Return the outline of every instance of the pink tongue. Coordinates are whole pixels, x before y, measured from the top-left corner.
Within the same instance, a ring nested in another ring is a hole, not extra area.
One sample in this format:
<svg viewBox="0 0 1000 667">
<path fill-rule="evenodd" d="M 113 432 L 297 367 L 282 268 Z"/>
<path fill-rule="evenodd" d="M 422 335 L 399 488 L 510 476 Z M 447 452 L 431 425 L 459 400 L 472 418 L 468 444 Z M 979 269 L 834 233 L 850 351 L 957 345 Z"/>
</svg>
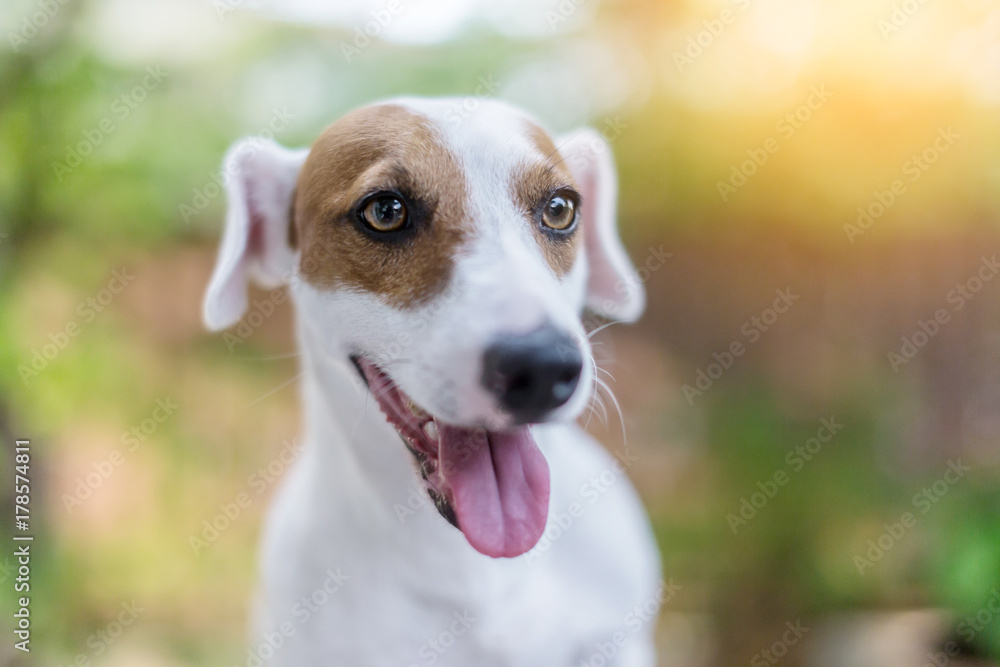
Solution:
<svg viewBox="0 0 1000 667">
<path fill-rule="evenodd" d="M 527 425 L 508 431 L 489 433 L 439 424 L 441 469 L 446 485 L 453 491 L 452 503 L 460 528 L 476 551 L 492 557 L 515 557 L 527 552 L 538 542 L 545 527 L 548 511 L 550 482 L 548 466 Z"/>
</svg>

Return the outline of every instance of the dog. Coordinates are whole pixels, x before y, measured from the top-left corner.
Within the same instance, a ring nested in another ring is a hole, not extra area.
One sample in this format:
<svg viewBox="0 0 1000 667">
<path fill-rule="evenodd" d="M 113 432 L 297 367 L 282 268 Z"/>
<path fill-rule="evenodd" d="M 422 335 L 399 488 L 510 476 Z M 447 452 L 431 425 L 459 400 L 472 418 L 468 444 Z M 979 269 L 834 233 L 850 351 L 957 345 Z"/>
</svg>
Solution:
<svg viewBox="0 0 1000 667">
<path fill-rule="evenodd" d="M 651 667 L 655 662 L 653 635 L 658 595 L 662 598 L 659 557 L 647 515 L 625 473 L 634 457 L 612 456 L 574 422 L 595 398 L 596 366 L 582 316 L 588 312 L 610 321 L 634 322 L 645 308 L 644 289 L 617 235 L 617 178 L 609 146 L 597 131 L 585 128 L 553 139 L 531 115 L 498 100 L 398 98 L 361 107 L 330 125 L 309 149 L 290 150 L 260 138 L 237 141 L 224 160 L 228 209 L 217 261 L 202 307 L 207 328 L 218 331 L 237 323 L 247 308 L 250 279 L 269 289 L 286 283 L 294 306 L 304 408 L 303 452 L 278 489 L 265 520 L 255 627 L 245 663 L 301 667 L 410 667 L 428 665 L 472 667 Z"/>
</svg>

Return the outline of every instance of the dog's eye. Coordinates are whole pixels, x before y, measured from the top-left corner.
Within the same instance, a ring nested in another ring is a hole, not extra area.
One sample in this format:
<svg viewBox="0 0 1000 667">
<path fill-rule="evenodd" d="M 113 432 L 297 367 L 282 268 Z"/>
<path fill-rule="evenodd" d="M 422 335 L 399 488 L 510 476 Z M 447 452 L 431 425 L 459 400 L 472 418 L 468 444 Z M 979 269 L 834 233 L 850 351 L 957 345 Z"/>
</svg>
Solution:
<svg viewBox="0 0 1000 667">
<path fill-rule="evenodd" d="M 362 215 L 365 223 L 374 230 L 381 232 L 390 232 L 400 230 L 407 224 L 408 214 L 405 204 L 397 197 L 393 195 L 383 195 L 373 199 L 363 208 Z"/>
<path fill-rule="evenodd" d="M 542 212 L 542 219 L 544 224 L 551 229 L 563 231 L 568 229 L 573 223 L 575 219 L 575 205 L 573 201 L 562 195 L 555 195 L 548 200 Z"/>
</svg>

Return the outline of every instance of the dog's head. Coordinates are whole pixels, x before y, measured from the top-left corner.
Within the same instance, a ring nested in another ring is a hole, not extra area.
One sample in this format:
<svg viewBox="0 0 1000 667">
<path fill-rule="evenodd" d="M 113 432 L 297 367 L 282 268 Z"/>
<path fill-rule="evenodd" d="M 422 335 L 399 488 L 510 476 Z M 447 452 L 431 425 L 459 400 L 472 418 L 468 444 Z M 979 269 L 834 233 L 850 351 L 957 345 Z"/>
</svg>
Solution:
<svg viewBox="0 0 1000 667">
<path fill-rule="evenodd" d="M 217 266 L 205 299 L 204 318 L 211 329 L 232 326 L 247 308 L 246 281 L 251 276 L 268 286 L 289 282 L 306 338 L 327 357 L 352 359 L 387 417 L 416 458 L 430 494 L 442 515 L 461 529 L 475 549 L 492 556 L 516 556 L 533 547 L 545 527 L 550 473 L 527 424 L 574 419 L 590 401 L 595 370 L 581 317 L 585 309 L 610 320 L 633 321 L 644 309 L 643 289 L 618 239 L 615 220 L 616 182 L 610 149 L 592 129 L 553 139 L 522 111 L 494 101 L 402 99 L 361 108 L 328 127 L 310 150 L 291 151 L 258 139 L 236 143 L 227 158 L 229 209 Z"/>
</svg>

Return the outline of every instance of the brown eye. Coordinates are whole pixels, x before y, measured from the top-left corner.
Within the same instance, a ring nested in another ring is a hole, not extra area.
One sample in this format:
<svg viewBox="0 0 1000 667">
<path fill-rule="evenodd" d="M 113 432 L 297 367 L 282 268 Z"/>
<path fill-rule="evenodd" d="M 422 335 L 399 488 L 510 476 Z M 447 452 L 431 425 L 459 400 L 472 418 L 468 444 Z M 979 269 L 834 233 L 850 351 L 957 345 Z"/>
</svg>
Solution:
<svg viewBox="0 0 1000 667">
<path fill-rule="evenodd" d="M 563 231 L 568 229 L 573 223 L 575 219 L 575 205 L 573 201 L 562 195 L 555 195 L 546 203 L 542 213 L 542 218 L 545 225 L 551 229 Z"/>
<path fill-rule="evenodd" d="M 398 197 L 391 195 L 384 195 L 372 199 L 363 209 L 362 216 L 365 223 L 374 230 L 381 232 L 390 232 L 399 230 L 407 224 L 408 214 L 406 206 Z"/>
</svg>

